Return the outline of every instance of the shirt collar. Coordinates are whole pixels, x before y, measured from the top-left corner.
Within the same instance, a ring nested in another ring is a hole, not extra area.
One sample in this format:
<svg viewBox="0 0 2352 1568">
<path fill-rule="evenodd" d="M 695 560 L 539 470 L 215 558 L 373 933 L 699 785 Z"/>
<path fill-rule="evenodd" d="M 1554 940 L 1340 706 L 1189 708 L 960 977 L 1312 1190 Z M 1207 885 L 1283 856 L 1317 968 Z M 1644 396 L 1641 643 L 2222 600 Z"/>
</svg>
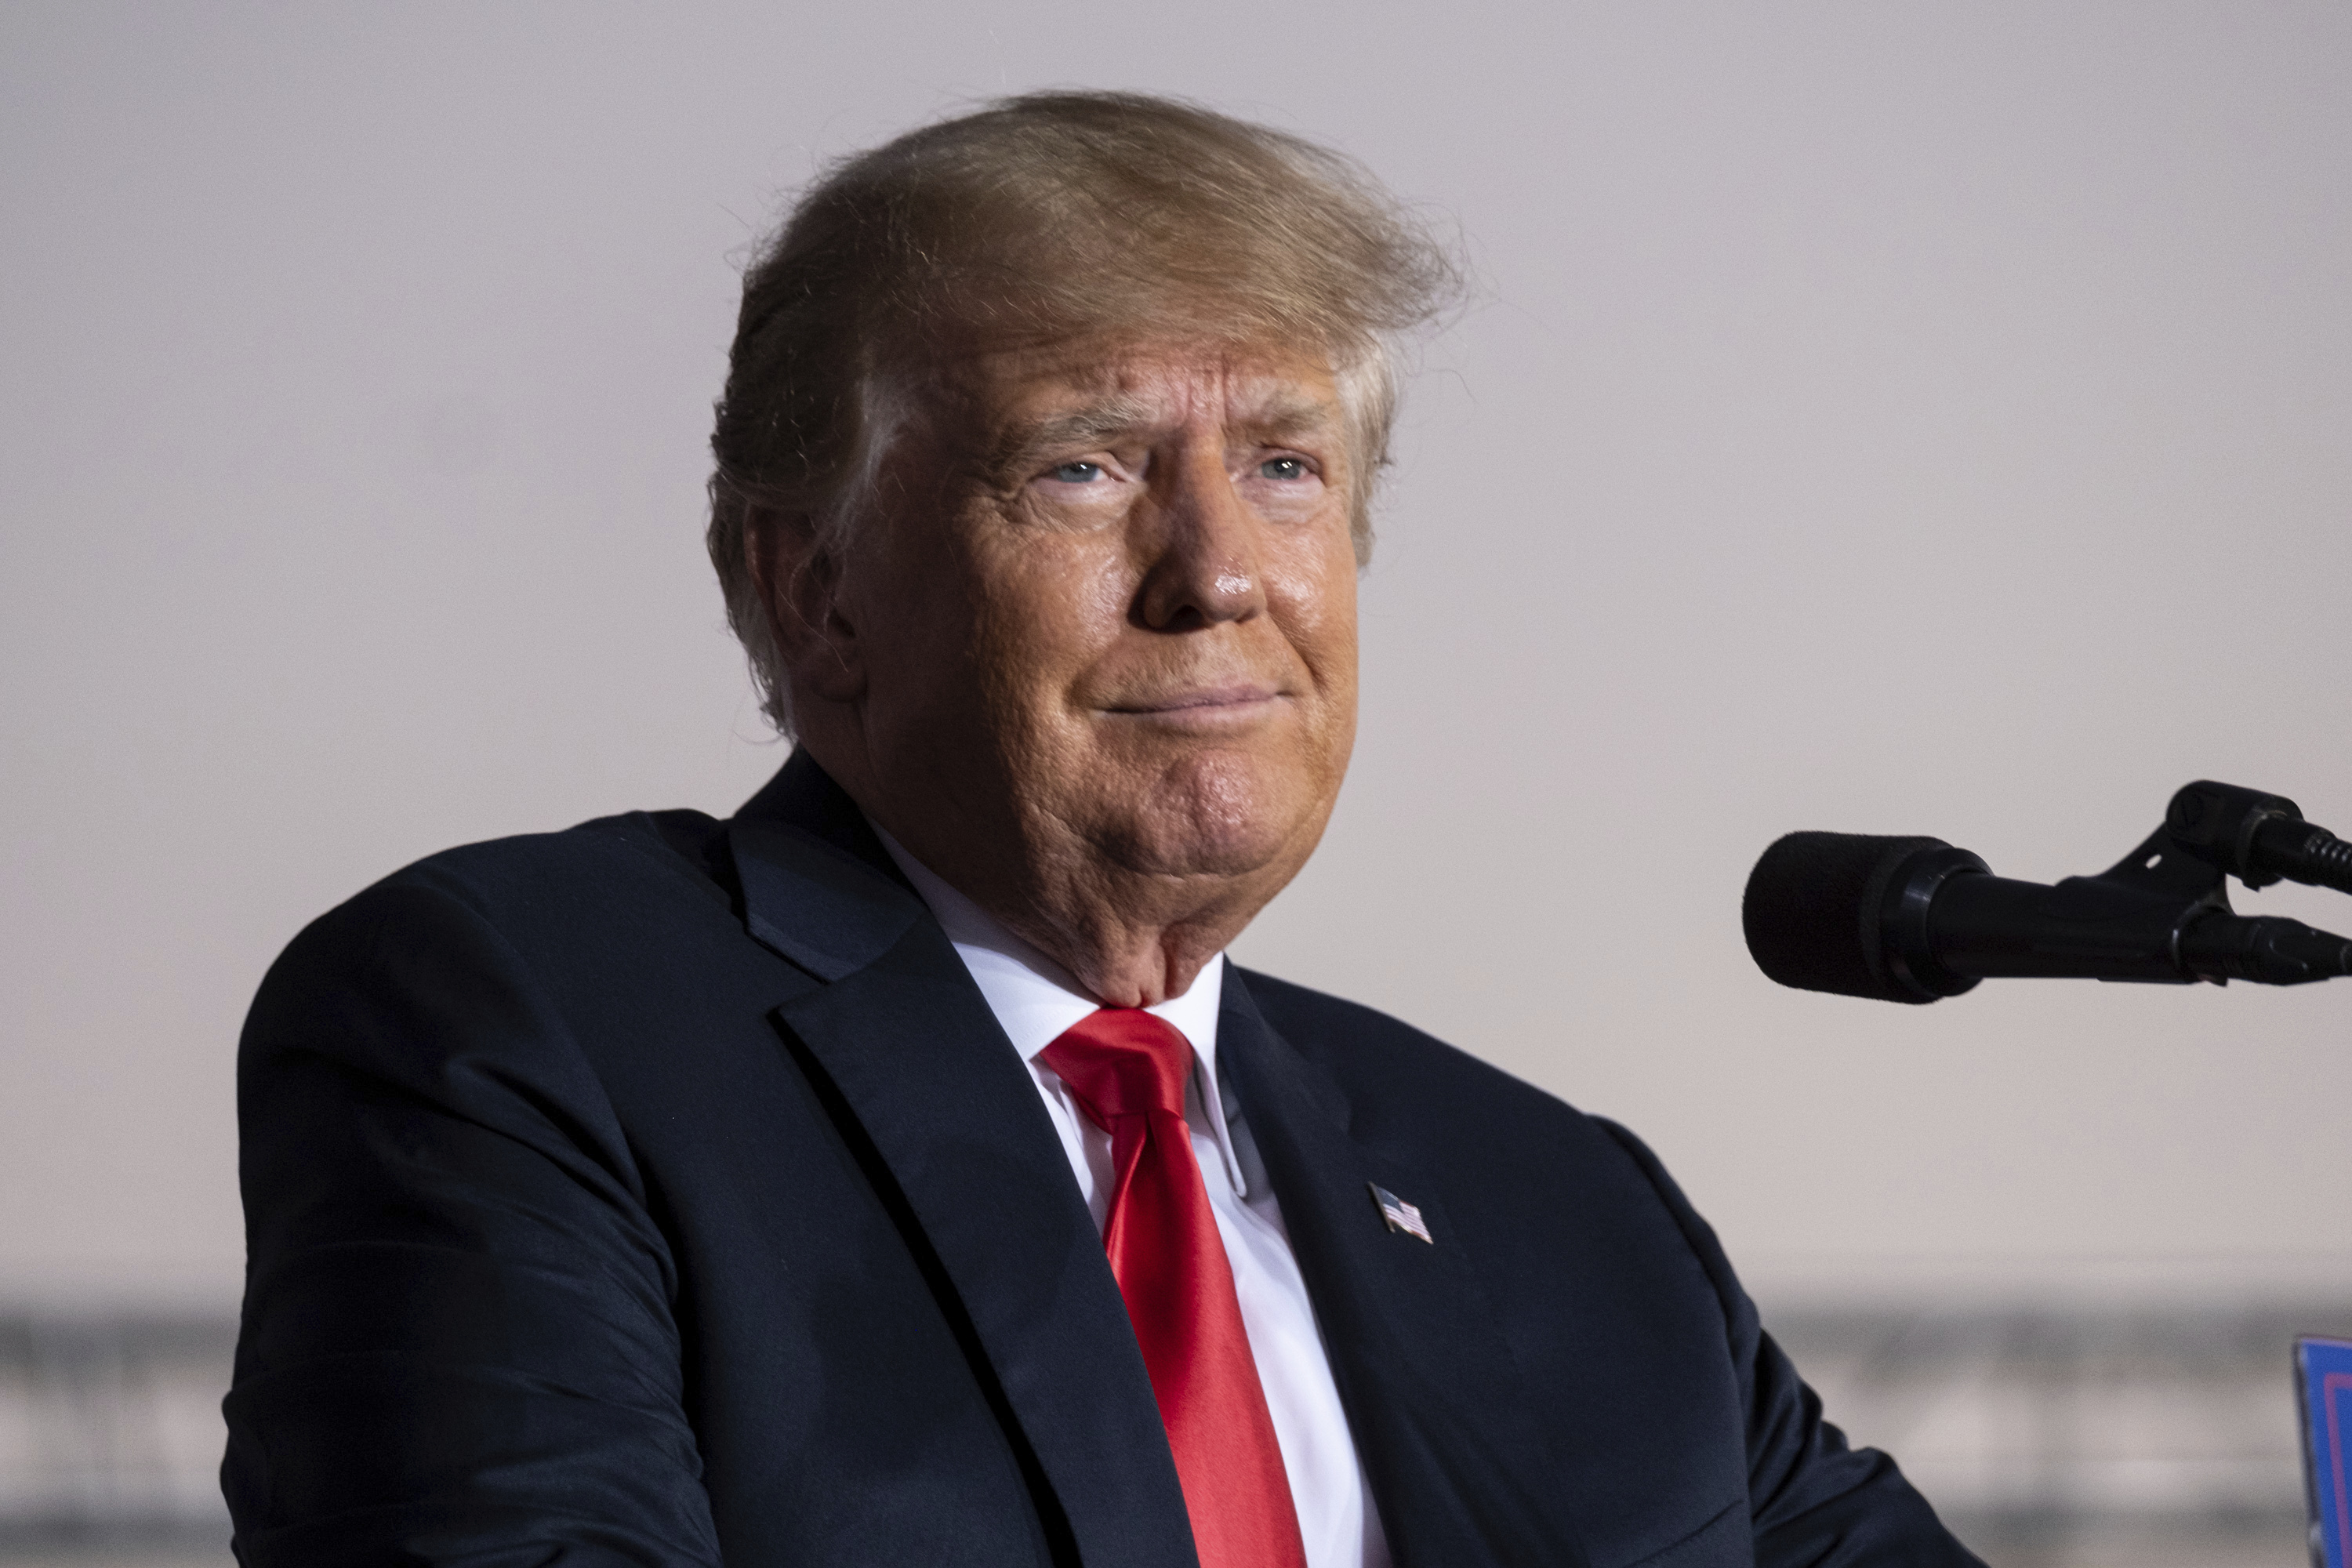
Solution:
<svg viewBox="0 0 2352 1568">
<path fill-rule="evenodd" d="M 911 856 L 887 831 L 875 825 L 876 836 L 937 918 L 1015 1050 L 1034 1068 L 1036 1057 L 1065 1031 L 1102 1006 L 1062 965 L 1023 940 Z M 1193 1077 L 1208 1121 L 1236 1193 L 1246 1196 L 1247 1188 L 1234 1151 L 1216 1069 L 1215 1050 L 1224 960 L 1221 952 L 1203 966 L 1186 993 L 1145 1009 L 1175 1027 L 1192 1047 L 1199 1068 Z"/>
</svg>

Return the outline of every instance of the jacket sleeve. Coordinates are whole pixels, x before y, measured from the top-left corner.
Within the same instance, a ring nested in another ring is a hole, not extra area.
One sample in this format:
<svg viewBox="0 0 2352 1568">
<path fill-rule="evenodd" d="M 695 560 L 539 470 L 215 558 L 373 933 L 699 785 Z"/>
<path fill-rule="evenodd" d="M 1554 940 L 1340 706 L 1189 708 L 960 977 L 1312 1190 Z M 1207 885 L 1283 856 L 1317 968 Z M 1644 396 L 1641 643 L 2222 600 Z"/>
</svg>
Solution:
<svg viewBox="0 0 2352 1568">
<path fill-rule="evenodd" d="M 247 1282 L 223 1468 L 238 1561 L 249 1568 L 404 1563 L 491 1567 L 718 1564 L 719 1558 L 685 1397 L 673 1263 L 614 1114 L 552 1002 L 456 880 L 427 867 L 375 887 L 304 931 L 268 974 L 248 1019 L 239 1057 L 240 1175 L 247 1224 Z"/>
<path fill-rule="evenodd" d="M 1905 1479 L 1892 1458 L 1875 1449 L 1850 1447 L 1840 1429 L 1823 1419 L 1820 1400 L 1761 1325 L 1757 1310 L 1739 1285 L 1719 1242 L 1649 1149 L 1624 1127 L 1596 1118 L 1638 1165 L 1676 1221 L 1723 1304 L 1745 1414 L 1750 1508 L 1759 1568 L 1985 1568 L 1944 1528 L 1925 1499 Z"/>
</svg>

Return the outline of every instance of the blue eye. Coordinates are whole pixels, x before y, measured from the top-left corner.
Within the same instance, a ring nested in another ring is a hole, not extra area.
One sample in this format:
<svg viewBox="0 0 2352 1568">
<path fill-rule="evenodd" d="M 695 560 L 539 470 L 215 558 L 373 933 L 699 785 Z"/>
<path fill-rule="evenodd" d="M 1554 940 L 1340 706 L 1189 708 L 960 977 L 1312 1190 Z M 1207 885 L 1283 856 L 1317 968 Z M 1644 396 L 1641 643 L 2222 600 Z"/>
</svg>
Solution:
<svg viewBox="0 0 2352 1568">
<path fill-rule="evenodd" d="M 1059 465 L 1049 470 L 1048 477 L 1061 482 L 1083 484 L 1092 482 L 1103 477 L 1104 471 L 1100 464 L 1090 461 L 1076 461 Z"/>
<path fill-rule="evenodd" d="M 1277 458 L 1262 463 L 1259 470 L 1262 477 L 1280 480 L 1294 480 L 1307 478 L 1309 471 L 1304 459 L 1297 458 Z"/>
</svg>

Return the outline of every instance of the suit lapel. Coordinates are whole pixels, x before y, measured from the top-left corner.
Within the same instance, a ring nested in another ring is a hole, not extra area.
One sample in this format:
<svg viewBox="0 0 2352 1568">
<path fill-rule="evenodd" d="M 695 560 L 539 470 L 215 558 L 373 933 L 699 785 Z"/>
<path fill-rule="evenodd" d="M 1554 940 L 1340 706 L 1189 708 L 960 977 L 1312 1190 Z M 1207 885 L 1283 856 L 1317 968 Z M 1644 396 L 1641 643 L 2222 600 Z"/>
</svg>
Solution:
<svg viewBox="0 0 2352 1568">
<path fill-rule="evenodd" d="M 854 810 L 814 765 L 797 756 L 731 830 L 748 925 L 756 938 L 829 984 L 778 1008 L 773 1016 L 868 1168 L 981 1368 L 1061 1510 L 1068 1539 L 1087 1568 L 1197 1568 L 1184 1503 L 1148 1377 L 1104 1250 L 1032 1080 L 948 941 Z"/>
<path fill-rule="evenodd" d="M 1271 1178 L 1398 1568 L 1466 1568 L 1473 1564 L 1537 1563 L 1579 1568 L 1586 1562 L 1576 1527 L 1560 1502 L 1565 1489 L 1483 1288 L 1448 1223 L 1434 1181 L 1393 1158 L 1366 1148 L 1347 1133 L 1347 1100 L 1331 1079 L 1300 1056 L 1263 1021 L 1238 974 L 1228 968 L 1219 1026 L 1219 1058 L 1234 1078 L 1244 1115 Z M 1434 1241 L 1430 1244 L 1389 1228 L 1370 1190 L 1374 1184 L 1418 1205 Z"/>
</svg>

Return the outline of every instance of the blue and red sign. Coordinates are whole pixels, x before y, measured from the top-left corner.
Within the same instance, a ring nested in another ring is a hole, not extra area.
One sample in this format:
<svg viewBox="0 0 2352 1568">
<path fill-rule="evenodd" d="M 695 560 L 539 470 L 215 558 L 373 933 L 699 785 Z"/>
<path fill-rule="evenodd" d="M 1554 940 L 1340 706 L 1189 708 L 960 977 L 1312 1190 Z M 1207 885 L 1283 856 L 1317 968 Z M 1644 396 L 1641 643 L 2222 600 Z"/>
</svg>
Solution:
<svg viewBox="0 0 2352 1568">
<path fill-rule="evenodd" d="M 2352 1568 L 2352 1450 L 2346 1446 L 2352 1441 L 2352 1341 L 2305 1338 L 2297 1341 L 2298 1379 L 2301 1390 L 2315 1568 Z"/>
</svg>

